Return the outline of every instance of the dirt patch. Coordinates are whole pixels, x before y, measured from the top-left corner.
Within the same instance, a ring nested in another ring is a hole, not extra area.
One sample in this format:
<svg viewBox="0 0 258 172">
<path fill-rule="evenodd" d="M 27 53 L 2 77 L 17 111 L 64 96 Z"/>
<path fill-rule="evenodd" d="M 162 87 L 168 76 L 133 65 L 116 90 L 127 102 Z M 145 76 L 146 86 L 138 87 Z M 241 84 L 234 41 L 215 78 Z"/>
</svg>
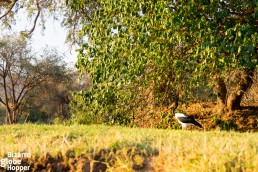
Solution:
<svg viewBox="0 0 258 172">
<path fill-rule="evenodd" d="M 35 171 L 77 171 L 90 172 L 88 171 L 97 172 L 106 171 L 107 167 L 107 166 L 103 160 L 103 158 L 99 156 L 100 153 L 95 156 L 94 156 L 92 160 L 86 156 L 85 155 L 81 155 L 77 157 L 66 157 L 62 156 L 54 157 L 48 154 L 44 157 L 40 157 L 39 159 L 34 162 L 30 164 L 32 170 Z"/>
<path fill-rule="evenodd" d="M 216 104 L 211 102 L 207 102 L 205 103 L 191 103 L 187 105 L 182 105 L 178 107 L 177 111 L 184 113 L 195 118 L 198 122 L 202 124 L 204 130 L 212 130 L 216 129 L 227 130 L 231 130 L 245 132 L 257 132 L 258 130 L 257 117 L 258 119 L 258 105 L 249 106 L 243 105 L 241 110 L 230 112 L 226 112 L 216 107 Z M 171 111 L 166 112 L 165 108 L 161 108 L 147 114 L 143 112 L 136 117 L 134 125 L 138 127 L 147 127 L 162 128 L 181 129 L 181 125 L 176 121 L 173 114 L 171 114 Z M 191 127 L 190 130 L 199 130 L 195 127 Z"/>
<path fill-rule="evenodd" d="M 215 103 L 194 103 L 196 104 L 192 104 L 187 107 L 182 107 L 182 108 L 187 114 L 192 116 L 196 118 L 204 127 L 206 130 L 219 129 L 217 128 L 224 130 L 232 130 L 244 132 L 257 132 L 258 130 L 257 122 L 258 114 L 258 106 L 247 106 L 243 105 L 241 109 L 241 110 L 230 112 L 225 112 L 221 109 L 217 108 Z"/>
</svg>

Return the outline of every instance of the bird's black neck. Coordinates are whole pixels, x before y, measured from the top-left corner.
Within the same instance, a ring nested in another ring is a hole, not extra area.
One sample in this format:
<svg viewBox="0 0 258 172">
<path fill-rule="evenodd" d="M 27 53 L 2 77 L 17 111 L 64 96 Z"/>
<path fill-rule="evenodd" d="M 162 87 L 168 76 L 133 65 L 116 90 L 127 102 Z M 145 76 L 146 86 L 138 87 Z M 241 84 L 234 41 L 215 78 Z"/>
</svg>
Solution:
<svg viewBox="0 0 258 172">
<path fill-rule="evenodd" d="M 175 105 L 172 110 L 172 114 L 174 114 L 176 109 L 177 109 L 178 105 L 178 103 L 176 101 Z"/>
</svg>

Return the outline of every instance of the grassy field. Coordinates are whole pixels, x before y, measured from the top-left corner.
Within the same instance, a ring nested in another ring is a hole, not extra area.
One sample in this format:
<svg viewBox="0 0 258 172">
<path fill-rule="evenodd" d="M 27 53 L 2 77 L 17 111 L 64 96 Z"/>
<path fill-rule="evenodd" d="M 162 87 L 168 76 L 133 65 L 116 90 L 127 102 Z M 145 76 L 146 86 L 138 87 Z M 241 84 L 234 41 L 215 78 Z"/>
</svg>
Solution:
<svg viewBox="0 0 258 172">
<path fill-rule="evenodd" d="M 70 126 L 54 125 L 36 125 L 28 124 L 22 125 L 0 126 L 0 159 L 8 157 L 8 152 L 17 153 L 30 153 L 30 158 L 24 157 L 21 165 L 29 165 L 31 170 L 38 171 L 46 170 L 55 171 L 115 171 L 119 172 L 124 171 L 191 171 L 254 171 L 258 169 L 258 133 L 246 133 L 218 131 L 193 131 L 150 129 L 137 128 L 115 127 L 100 125 L 79 126 L 79 125 Z"/>
</svg>

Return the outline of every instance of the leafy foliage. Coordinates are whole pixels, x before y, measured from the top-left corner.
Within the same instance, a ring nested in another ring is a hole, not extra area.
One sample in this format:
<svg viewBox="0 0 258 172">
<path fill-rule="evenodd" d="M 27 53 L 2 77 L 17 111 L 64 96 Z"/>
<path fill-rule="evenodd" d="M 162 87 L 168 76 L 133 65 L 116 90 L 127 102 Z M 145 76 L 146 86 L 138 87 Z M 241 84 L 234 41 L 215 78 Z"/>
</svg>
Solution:
<svg viewBox="0 0 258 172">
<path fill-rule="evenodd" d="M 83 107 L 92 108 L 83 113 L 90 113 L 106 117 L 104 121 L 115 123 L 127 124 L 134 119 L 136 112 L 142 111 L 165 102 L 167 104 L 171 102 L 172 96 L 177 96 L 176 90 L 181 89 L 186 90 L 183 83 L 189 81 L 187 78 L 191 75 L 183 70 L 186 64 L 181 62 L 173 49 L 179 48 L 176 40 L 171 36 L 175 33 L 169 29 L 172 23 L 166 26 L 168 29 L 167 33 L 162 33 L 166 28 L 162 28 L 161 22 L 167 23 L 170 19 L 172 13 L 166 12 L 166 3 L 162 2 L 155 4 L 138 1 L 132 5 L 129 1 L 107 1 L 100 3 L 101 8 L 93 15 L 91 24 L 82 29 L 81 34 L 89 37 L 89 42 L 85 43 L 79 51 L 80 53 L 77 65 L 80 69 L 84 69 L 89 73 L 93 80 L 92 89 L 87 92 L 82 94 L 82 104 L 87 103 Z M 181 83 L 173 86 L 176 81 L 181 81 Z M 157 16 L 161 11 L 163 15 Z"/>
<path fill-rule="evenodd" d="M 182 101 L 188 101 L 196 87 L 208 84 L 215 76 L 224 76 L 233 70 L 253 70 L 257 65 L 257 3 L 250 1 L 182 1 L 173 2 L 148 0 L 144 1 L 116 0 L 99 1 L 99 8 L 92 14 L 90 23 L 85 23 L 80 33 L 82 39 L 88 38 L 87 42 L 80 46 L 77 67 L 82 71 L 89 73 L 93 81 L 91 91 L 76 93 L 75 98 L 80 106 L 86 118 L 90 116 L 97 118 L 99 123 L 104 121 L 127 124 L 133 120 L 136 113 L 147 112 L 158 106 L 167 105 L 178 98 Z"/>
</svg>

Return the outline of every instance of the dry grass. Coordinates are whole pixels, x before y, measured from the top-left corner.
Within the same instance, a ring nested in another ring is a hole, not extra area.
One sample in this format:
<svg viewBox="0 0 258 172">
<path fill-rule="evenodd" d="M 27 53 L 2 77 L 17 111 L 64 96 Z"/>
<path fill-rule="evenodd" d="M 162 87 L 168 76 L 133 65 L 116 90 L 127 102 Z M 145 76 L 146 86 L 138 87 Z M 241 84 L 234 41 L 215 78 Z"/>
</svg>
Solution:
<svg viewBox="0 0 258 172">
<path fill-rule="evenodd" d="M 6 157 L 8 152 L 27 152 L 31 153 L 31 157 L 27 161 L 25 158 L 24 162 L 30 165 L 33 170 L 72 171 L 170 171 L 255 171 L 258 167 L 258 142 L 257 144 L 258 133 L 245 133 L 218 131 L 192 131 L 152 129 L 118 127 L 114 127 L 101 125 L 79 126 L 78 125 L 70 126 L 55 125 L 51 126 L 45 125 L 26 125 L 0 126 L 0 159 Z"/>
</svg>

